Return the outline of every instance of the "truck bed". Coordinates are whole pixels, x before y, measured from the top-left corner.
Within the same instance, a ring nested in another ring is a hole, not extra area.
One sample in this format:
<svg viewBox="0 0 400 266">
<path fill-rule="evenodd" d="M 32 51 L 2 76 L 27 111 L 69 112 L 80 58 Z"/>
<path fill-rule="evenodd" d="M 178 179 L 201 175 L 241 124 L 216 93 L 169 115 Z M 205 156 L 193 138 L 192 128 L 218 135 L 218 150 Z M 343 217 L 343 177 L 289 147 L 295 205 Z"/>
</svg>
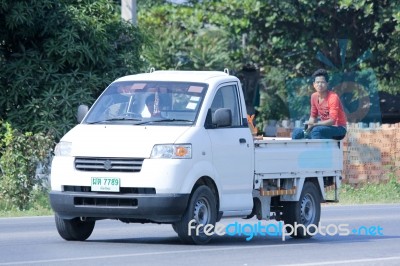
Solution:
<svg viewBox="0 0 400 266">
<path fill-rule="evenodd" d="M 255 174 L 276 174 L 285 175 L 285 173 L 291 175 L 315 173 L 320 171 L 327 172 L 337 173 L 337 171 L 342 171 L 343 165 L 343 153 L 342 144 L 339 140 L 325 139 L 309 139 L 293 140 L 289 138 L 264 138 L 255 140 Z"/>
</svg>

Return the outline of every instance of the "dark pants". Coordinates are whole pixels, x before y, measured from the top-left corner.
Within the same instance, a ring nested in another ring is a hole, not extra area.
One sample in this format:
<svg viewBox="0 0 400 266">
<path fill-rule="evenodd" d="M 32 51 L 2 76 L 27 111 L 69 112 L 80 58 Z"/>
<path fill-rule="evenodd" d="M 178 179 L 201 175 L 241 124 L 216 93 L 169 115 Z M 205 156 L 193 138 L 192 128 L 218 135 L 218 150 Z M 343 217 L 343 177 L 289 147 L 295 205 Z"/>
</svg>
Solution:
<svg viewBox="0 0 400 266">
<path fill-rule="evenodd" d="M 345 127 L 339 126 L 314 126 L 306 137 L 304 134 L 304 132 L 302 128 L 295 128 L 293 131 L 292 135 L 292 139 L 302 139 L 306 138 L 311 139 L 333 139 L 340 140 L 344 138 L 347 132 Z"/>
</svg>

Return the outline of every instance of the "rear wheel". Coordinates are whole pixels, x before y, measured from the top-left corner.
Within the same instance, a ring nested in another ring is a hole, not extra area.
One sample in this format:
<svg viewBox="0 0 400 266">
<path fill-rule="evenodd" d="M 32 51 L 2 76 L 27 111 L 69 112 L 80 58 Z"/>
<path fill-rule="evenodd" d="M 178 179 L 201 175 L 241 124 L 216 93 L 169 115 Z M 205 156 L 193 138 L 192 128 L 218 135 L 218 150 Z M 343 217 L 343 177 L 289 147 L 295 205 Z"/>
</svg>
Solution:
<svg viewBox="0 0 400 266">
<path fill-rule="evenodd" d="M 78 218 L 70 219 L 72 220 L 63 219 L 56 214 L 55 217 L 56 227 L 59 234 L 63 239 L 71 241 L 83 241 L 87 239 L 91 234 L 93 231 L 95 225 L 95 221 L 82 221 Z"/>
<path fill-rule="evenodd" d="M 309 238 L 316 234 L 317 229 L 320 219 L 321 208 L 320 201 L 320 196 L 319 192 L 313 182 L 306 182 L 303 187 L 303 190 L 301 194 L 298 202 L 284 202 L 284 208 L 283 219 L 285 223 L 292 225 L 291 237 L 295 238 Z"/>
<path fill-rule="evenodd" d="M 211 240 L 214 231 L 217 215 L 215 194 L 206 186 L 199 186 L 193 193 L 189 201 L 186 211 L 181 220 L 172 226 L 177 233 L 182 242 L 194 244 L 205 244 Z M 205 231 L 205 226 L 207 227 Z"/>
</svg>

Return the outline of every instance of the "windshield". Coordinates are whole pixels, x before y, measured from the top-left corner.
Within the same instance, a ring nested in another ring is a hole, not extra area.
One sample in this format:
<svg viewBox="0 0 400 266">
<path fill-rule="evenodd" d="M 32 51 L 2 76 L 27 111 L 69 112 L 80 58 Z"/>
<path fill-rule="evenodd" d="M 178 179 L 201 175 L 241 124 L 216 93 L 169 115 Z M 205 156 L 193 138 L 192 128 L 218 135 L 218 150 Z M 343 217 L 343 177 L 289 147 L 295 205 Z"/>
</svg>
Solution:
<svg viewBox="0 0 400 266">
<path fill-rule="evenodd" d="M 90 111 L 83 123 L 96 124 L 112 124 L 119 123 L 142 124 L 158 124 L 162 123 L 191 125 L 195 122 L 207 88 L 207 84 L 182 82 L 128 81 L 122 82 L 115 82 L 110 85 L 100 97 Z"/>
</svg>

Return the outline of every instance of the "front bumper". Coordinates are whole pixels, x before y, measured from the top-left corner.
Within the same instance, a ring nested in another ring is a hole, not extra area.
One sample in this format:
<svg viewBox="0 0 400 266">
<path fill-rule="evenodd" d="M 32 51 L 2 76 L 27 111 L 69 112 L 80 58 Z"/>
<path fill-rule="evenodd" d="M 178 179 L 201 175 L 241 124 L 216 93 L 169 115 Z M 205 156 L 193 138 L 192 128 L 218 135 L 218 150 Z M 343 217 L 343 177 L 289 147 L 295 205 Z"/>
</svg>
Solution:
<svg viewBox="0 0 400 266">
<path fill-rule="evenodd" d="M 156 194 L 152 195 L 144 194 L 119 194 L 103 193 L 67 192 L 51 191 L 49 195 L 51 206 L 55 213 L 64 219 L 72 219 L 76 217 L 82 217 L 98 219 L 119 219 L 131 222 L 145 222 L 168 223 L 179 221 L 184 213 L 189 199 L 190 194 Z"/>
</svg>

